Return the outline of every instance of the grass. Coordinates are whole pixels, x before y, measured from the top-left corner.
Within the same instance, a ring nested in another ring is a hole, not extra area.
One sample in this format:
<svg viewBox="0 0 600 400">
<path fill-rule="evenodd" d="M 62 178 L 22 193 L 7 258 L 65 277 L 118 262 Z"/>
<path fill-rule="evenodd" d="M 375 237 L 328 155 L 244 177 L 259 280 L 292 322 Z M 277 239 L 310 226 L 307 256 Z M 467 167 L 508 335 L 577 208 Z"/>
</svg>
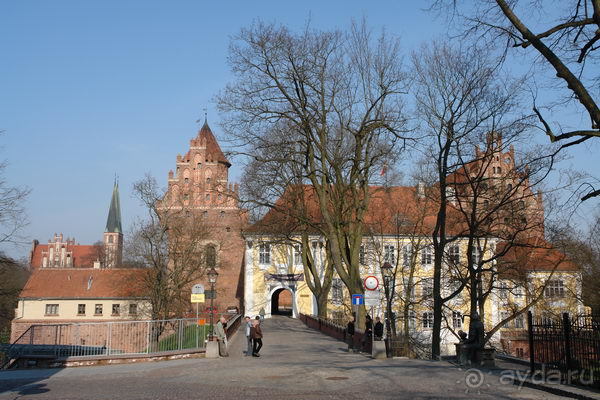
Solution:
<svg viewBox="0 0 600 400">
<path fill-rule="evenodd" d="M 189 325 L 184 328 L 181 334 L 181 347 L 179 343 L 180 332 L 176 332 L 162 339 L 158 343 L 158 347 L 157 351 L 166 351 L 192 348 L 196 348 L 196 343 L 198 343 L 198 347 L 204 347 L 204 342 L 209 331 L 209 325 L 204 325 L 200 326 L 196 325 Z"/>
</svg>

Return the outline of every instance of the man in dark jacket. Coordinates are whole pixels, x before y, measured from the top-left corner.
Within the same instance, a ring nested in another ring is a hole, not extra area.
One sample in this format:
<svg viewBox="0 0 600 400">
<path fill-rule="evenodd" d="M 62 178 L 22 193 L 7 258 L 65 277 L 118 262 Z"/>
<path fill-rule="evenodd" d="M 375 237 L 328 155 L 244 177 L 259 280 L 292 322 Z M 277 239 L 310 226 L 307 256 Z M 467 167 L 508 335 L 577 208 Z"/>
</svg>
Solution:
<svg viewBox="0 0 600 400">
<path fill-rule="evenodd" d="M 380 319 L 380 317 L 376 317 L 376 322 L 374 328 L 374 332 L 375 340 L 382 340 L 383 336 L 383 332 L 384 328 L 383 324 Z"/>
<path fill-rule="evenodd" d="M 353 315 L 352 315 L 349 320 L 347 324 L 346 333 L 346 338 L 348 345 L 348 351 L 353 350 L 354 346 L 355 321 L 355 319 Z"/>
</svg>

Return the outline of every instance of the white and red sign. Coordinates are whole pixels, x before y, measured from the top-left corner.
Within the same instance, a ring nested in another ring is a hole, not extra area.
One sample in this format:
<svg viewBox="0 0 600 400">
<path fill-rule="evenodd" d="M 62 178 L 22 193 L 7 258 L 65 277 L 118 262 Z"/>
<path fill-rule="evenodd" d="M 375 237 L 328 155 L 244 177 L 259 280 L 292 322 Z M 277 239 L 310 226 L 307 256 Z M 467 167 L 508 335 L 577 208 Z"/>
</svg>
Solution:
<svg viewBox="0 0 600 400">
<path fill-rule="evenodd" d="M 379 286 L 379 282 L 376 276 L 367 276 L 364 280 L 364 287 L 366 290 L 370 290 L 372 291 L 376 290 Z"/>
</svg>

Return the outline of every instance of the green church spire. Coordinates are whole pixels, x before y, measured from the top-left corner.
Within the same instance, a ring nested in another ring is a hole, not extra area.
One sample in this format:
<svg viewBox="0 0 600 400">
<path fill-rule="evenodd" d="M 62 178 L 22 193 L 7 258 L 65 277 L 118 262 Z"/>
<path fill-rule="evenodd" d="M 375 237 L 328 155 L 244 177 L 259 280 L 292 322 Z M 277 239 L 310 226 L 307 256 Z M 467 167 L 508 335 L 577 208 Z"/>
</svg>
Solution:
<svg viewBox="0 0 600 400">
<path fill-rule="evenodd" d="M 115 180 L 112 196 L 110 207 L 107 220 L 105 232 L 122 233 L 121 218 L 120 204 L 118 186 L 118 182 L 119 181 Z"/>
</svg>

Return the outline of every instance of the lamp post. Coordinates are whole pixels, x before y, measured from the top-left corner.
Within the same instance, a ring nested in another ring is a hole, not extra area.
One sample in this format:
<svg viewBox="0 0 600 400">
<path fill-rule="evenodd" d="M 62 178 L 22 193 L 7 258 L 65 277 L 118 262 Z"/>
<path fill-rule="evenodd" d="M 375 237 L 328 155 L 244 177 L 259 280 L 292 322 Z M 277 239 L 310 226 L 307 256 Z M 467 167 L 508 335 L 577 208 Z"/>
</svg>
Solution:
<svg viewBox="0 0 600 400">
<path fill-rule="evenodd" d="M 388 358 L 392 356 L 391 341 L 391 329 L 392 291 L 391 285 L 395 284 L 394 280 L 393 267 L 389 262 L 385 262 L 381 267 L 384 280 L 384 287 L 386 299 L 386 345 Z"/>
<path fill-rule="evenodd" d="M 210 317 L 210 321 L 211 329 L 210 334 L 209 341 L 212 341 L 213 337 L 214 329 L 213 321 L 214 307 L 214 299 L 216 295 L 215 290 L 215 285 L 217 280 L 218 274 L 214 267 L 210 267 L 212 268 L 207 272 L 208 280 L 211 286 L 211 296 Z"/>
</svg>

